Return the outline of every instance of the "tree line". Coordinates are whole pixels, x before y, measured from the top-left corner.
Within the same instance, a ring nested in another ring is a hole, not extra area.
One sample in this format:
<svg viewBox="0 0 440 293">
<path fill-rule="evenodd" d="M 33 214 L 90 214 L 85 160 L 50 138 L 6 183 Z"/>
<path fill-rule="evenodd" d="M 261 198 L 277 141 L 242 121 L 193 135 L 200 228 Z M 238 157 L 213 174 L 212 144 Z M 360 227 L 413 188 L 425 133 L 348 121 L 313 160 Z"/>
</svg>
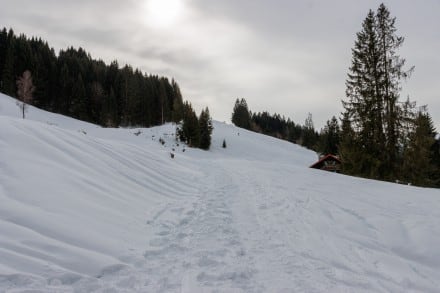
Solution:
<svg viewBox="0 0 440 293">
<path fill-rule="evenodd" d="M 299 144 L 307 148 L 318 151 L 319 147 L 319 141 L 320 137 L 313 124 L 312 116 L 309 112 L 308 116 L 303 125 L 295 123 L 291 119 L 276 113 L 275 114 L 271 114 L 265 111 L 263 112 L 253 113 L 251 112 L 246 101 L 243 97 L 242 99 L 236 99 L 232 114 L 231 120 L 236 126 L 256 132 L 268 135 Z"/>
<path fill-rule="evenodd" d="M 420 186 L 440 187 L 440 138 L 434 127 L 432 119 L 426 106 L 418 107 L 415 102 L 409 100 L 401 101 L 400 96 L 402 82 L 410 77 L 415 67 L 405 69 L 406 61 L 397 54 L 398 50 L 403 44 L 404 38 L 397 35 L 395 26 L 396 18 L 391 16 L 386 6 L 382 3 L 376 12 L 370 10 L 362 25 L 362 30 L 357 33 L 354 47 L 352 51 L 352 61 L 346 81 L 346 99 L 341 102 L 344 110 L 339 119 L 333 116 L 319 133 L 314 129 L 311 113 L 303 125 L 299 125 L 277 114 L 271 115 L 267 112 L 255 113 L 249 111 L 246 101 L 237 99 L 233 109 L 232 122 L 237 126 L 298 143 L 321 154 L 332 154 L 339 155 L 343 163 L 342 169 L 345 174 L 381 180 L 405 182 Z"/>
<path fill-rule="evenodd" d="M 107 65 L 101 60 L 94 59 L 83 49 L 70 47 L 56 54 L 53 48 L 40 38 L 28 38 L 23 34 L 18 36 L 10 29 L 3 28 L 0 32 L 0 91 L 10 96 L 21 98 L 19 80 L 26 71 L 27 78 L 31 73 L 33 85 L 32 98 L 25 101 L 42 109 L 108 127 L 131 126 L 149 127 L 170 122 L 181 123 L 184 130 L 180 138 L 192 146 L 209 149 L 212 126 L 208 108 L 204 109 L 199 118 L 194 112 L 190 103 L 184 103 L 180 89 L 176 81 L 165 77 L 143 73 L 138 69 L 133 69 L 130 65 L 120 66 L 116 60 Z M 188 129 L 197 133 L 197 137 L 191 136 Z M 23 119 L 26 102 L 22 105 Z M 192 121 L 195 116 L 196 124 Z"/>
<path fill-rule="evenodd" d="M 95 60 L 82 48 L 76 49 L 72 47 L 62 50 L 56 55 L 54 49 L 49 47 L 48 43 L 38 38 L 28 38 L 24 35 L 16 36 L 11 28 L 8 32 L 5 27 L 0 33 L 0 91 L 13 97 L 17 97 L 17 90 L 16 79 L 28 69 L 32 74 L 35 90 L 33 94 L 33 105 L 45 110 L 58 113 L 104 126 L 152 126 L 180 119 L 183 105 L 182 97 L 178 84 L 173 80 L 155 75 L 146 75 L 126 64 L 121 69 L 117 61 L 113 61 L 110 65 L 106 65 L 102 60 Z"/>
</svg>

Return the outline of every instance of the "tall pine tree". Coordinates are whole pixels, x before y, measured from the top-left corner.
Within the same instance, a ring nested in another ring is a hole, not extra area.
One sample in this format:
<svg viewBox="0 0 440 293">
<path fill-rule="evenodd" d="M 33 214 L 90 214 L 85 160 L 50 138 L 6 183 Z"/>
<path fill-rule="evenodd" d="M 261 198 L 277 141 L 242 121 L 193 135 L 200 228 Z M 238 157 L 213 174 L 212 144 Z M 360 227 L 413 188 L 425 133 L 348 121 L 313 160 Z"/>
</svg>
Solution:
<svg viewBox="0 0 440 293">
<path fill-rule="evenodd" d="M 349 145 L 343 145 L 347 139 L 342 139 L 342 149 L 344 149 L 344 160 L 352 162 L 356 159 L 361 168 L 350 169 L 349 167 L 344 170 L 348 173 L 354 174 L 374 178 L 383 179 L 394 179 L 397 173 L 398 165 L 398 159 L 401 155 L 398 143 L 402 132 L 400 126 L 405 118 L 401 106 L 398 102 L 402 80 L 408 77 L 412 69 L 404 71 L 405 59 L 397 55 L 397 51 L 403 44 L 403 38 L 396 35 L 395 18 L 391 17 L 389 11 L 382 3 L 375 14 L 371 9 L 362 25 L 362 30 L 358 33 L 352 53 L 352 63 L 350 67 L 346 84 L 346 92 L 347 100 L 342 102 L 346 112 L 345 117 L 350 120 L 350 124 L 355 134 L 349 143 L 359 146 L 348 151 Z"/>
</svg>

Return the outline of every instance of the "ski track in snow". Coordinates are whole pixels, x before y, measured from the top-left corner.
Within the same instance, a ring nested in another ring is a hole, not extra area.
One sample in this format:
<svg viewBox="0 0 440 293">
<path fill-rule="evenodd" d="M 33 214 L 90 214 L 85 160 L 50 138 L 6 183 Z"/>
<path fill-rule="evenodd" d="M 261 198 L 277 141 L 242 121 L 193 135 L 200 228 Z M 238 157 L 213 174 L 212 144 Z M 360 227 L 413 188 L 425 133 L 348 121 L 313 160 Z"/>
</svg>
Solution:
<svg viewBox="0 0 440 293">
<path fill-rule="evenodd" d="M 440 292 L 440 194 L 438 190 L 417 188 L 353 178 L 307 169 L 316 158 L 314 154 L 297 146 L 216 122 L 212 150 L 207 152 L 176 146 L 171 125 L 147 129 L 123 129 L 102 129 L 96 126 L 42 111 L 30 107 L 29 120 L 13 118 L 18 112 L 13 99 L 0 95 L 0 238 L 0 292 Z M 220 147 L 225 137 L 228 145 L 227 150 Z M 157 141 L 164 137 L 164 147 Z"/>
</svg>

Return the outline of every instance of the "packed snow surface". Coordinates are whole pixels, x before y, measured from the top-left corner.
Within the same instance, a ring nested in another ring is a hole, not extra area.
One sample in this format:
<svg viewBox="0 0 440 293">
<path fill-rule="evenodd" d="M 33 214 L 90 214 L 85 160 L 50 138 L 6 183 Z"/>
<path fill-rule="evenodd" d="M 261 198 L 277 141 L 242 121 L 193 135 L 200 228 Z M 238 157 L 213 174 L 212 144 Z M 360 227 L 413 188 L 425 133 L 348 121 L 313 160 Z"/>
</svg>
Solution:
<svg viewBox="0 0 440 293">
<path fill-rule="evenodd" d="M 30 107 L 25 120 L 21 119 L 14 99 L 0 94 L 0 292 L 440 292 L 440 191 L 360 179 L 307 168 L 317 159 L 316 154 L 293 144 L 243 130 L 224 123 L 214 122 L 212 149 L 208 151 L 188 148 L 174 140 L 175 126 L 170 124 L 155 128 L 107 129 Z M 221 147 L 224 138 L 228 148 Z"/>
</svg>

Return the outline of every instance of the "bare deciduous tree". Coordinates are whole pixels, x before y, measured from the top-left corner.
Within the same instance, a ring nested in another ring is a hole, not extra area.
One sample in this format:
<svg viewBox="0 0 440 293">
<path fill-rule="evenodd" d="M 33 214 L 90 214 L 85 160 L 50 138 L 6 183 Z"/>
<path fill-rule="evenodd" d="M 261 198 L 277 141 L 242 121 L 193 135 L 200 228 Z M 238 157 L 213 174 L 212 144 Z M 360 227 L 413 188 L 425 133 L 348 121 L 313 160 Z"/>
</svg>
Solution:
<svg viewBox="0 0 440 293">
<path fill-rule="evenodd" d="M 17 104 L 20 108 L 22 112 L 22 118 L 25 119 L 25 113 L 27 106 L 28 103 L 32 101 L 33 97 L 33 93 L 35 89 L 34 85 L 33 85 L 31 72 L 28 70 L 26 70 L 21 77 L 18 78 L 16 84 L 17 82 L 17 95 L 18 99 L 22 102 L 17 102 Z"/>
</svg>

